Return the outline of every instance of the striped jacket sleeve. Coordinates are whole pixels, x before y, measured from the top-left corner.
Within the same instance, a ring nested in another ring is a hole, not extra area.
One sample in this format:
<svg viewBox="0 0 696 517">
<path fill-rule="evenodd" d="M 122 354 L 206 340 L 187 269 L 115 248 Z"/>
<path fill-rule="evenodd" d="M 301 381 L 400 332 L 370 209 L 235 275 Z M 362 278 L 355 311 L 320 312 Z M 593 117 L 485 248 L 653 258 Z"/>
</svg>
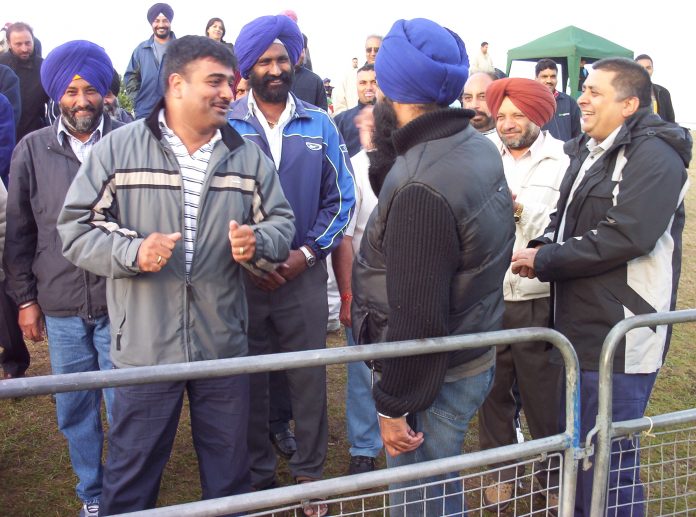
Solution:
<svg viewBox="0 0 696 517">
<path fill-rule="evenodd" d="M 105 141 L 94 148 L 78 172 L 67 194 L 63 209 L 59 217 L 57 227 L 63 243 L 62 250 L 64 256 L 74 264 L 95 274 L 109 278 L 122 278 L 135 275 L 140 272 L 137 263 L 138 249 L 144 238 L 134 231 L 120 226 L 118 220 L 118 206 L 113 169 L 108 161 L 110 148 Z"/>
<path fill-rule="evenodd" d="M 323 258 L 331 252 L 340 242 L 352 216 L 355 199 L 355 191 L 352 167 L 346 146 L 336 127 L 326 114 L 324 114 L 324 139 L 325 144 L 322 185 L 322 204 L 314 225 L 308 233 L 306 242 L 315 252 L 318 258 Z"/>
</svg>

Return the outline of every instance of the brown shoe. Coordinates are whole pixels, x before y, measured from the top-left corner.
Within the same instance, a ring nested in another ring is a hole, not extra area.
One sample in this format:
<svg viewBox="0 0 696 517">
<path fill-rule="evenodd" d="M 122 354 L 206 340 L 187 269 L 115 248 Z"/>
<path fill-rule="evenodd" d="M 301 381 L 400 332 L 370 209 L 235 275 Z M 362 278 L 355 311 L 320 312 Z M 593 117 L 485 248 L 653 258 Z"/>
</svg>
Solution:
<svg viewBox="0 0 696 517">
<path fill-rule="evenodd" d="M 511 480 L 510 482 L 494 483 L 490 485 L 483 490 L 483 502 L 485 508 L 495 507 L 495 511 L 499 512 L 504 510 L 509 506 L 514 494 L 514 484 Z"/>
</svg>

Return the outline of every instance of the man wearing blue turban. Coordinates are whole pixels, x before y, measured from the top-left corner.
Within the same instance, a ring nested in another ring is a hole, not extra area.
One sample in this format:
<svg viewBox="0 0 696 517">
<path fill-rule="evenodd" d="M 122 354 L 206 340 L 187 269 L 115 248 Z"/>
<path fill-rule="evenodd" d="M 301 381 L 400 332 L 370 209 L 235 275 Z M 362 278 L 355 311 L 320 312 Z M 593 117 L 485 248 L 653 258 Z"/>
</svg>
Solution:
<svg viewBox="0 0 696 517">
<path fill-rule="evenodd" d="M 427 19 L 398 20 L 383 41 L 375 63 L 376 77 L 382 92 L 374 108 L 375 130 L 370 158 L 370 180 L 379 202 L 367 225 L 354 266 L 352 320 L 354 337 L 359 344 L 421 339 L 501 329 L 504 306 L 501 284 L 509 264 L 514 237 L 513 208 L 500 156 L 490 142 L 469 124 L 473 111 L 447 108 L 460 94 L 468 75 L 468 57 L 460 36 Z M 389 468 L 461 454 L 467 426 L 489 391 L 493 380 L 495 353 L 492 346 L 380 361 L 381 376 L 372 389 Z M 463 515 L 465 511 L 461 480 L 457 472 L 391 485 L 390 516 Z"/>
<path fill-rule="evenodd" d="M 10 170 L 11 178 L 7 210 L 8 220 L 4 260 L 8 293 L 19 308 L 19 325 L 25 337 L 38 342 L 47 334 L 52 373 L 59 374 L 112 369 L 109 351 L 111 341 L 105 291 L 105 280 L 73 265 L 62 255 L 56 222 L 69 187 L 82 163 L 102 137 L 121 124 L 103 116 L 103 98 L 108 90 L 113 71 L 110 59 L 101 47 L 88 41 L 71 41 L 54 49 L 43 62 L 41 72 L 42 86 L 59 107 L 60 115 L 53 125 L 30 133 L 16 147 Z M 101 402 L 103 393 L 107 409 L 107 418 L 111 421 L 112 389 L 60 393 L 56 395 L 57 424 L 67 440 L 72 467 L 78 479 L 76 491 L 82 502 L 80 516 L 97 517 L 102 489 L 102 463 L 103 434 L 101 423 Z"/>
<path fill-rule="evenodd" d="M 255 142 L 275 162 L 283 190 L 295 214 L 295 233 L 288 261 L 263 277 L 248 277 L 246 282 L 249 307 L 249 355 L 324 348 L 326 343 L 326 323 L 328 319 L 326 257 L 340 242 L 350 219 L 354 202 L 354 184 L 346 147 L 335 126 L 326 112 L 302 101 L 290 92 L 293 80 L 293 68 L 303 48 L 303 38 L 297 24 L 285 15 L 260 17 L 243 27 L 235 44 L 241 75 L 249 80 L 250 93 L 231 106 L 229 122 L 240 134 Z M 286 371 L 295 423 L 297 450 L 289 460 L 290 472 L 298 483 L 321 479 L 327 452 L 328 429 L 325 367 L 313 367 Z M 249 447 L 252 483 L 258 489 L 267 488 L 275 483 L 276 457 L 269 439 L 268 374 L 251 375 L 251 408 L 249 427 Z M 305 515 L 326 515 L 326 504 L 307 504 L 304 508 Z"/>
<path fill-rule="evenodd" d="M 133 101 L 136 119 L 147 117 L 163 95 L 163 90 L 160 81 L 160 70 L 168 46 L 176 37 L 171 29 L 174 13 L 172 7 L 165 3 L 156 3 L 150 7 L 147 13 L 147 21 L 151 26 L 153 34 L 149 39 L 140 43 L 134 50 L 124 76 L 126 91 Z"/>
</svg>

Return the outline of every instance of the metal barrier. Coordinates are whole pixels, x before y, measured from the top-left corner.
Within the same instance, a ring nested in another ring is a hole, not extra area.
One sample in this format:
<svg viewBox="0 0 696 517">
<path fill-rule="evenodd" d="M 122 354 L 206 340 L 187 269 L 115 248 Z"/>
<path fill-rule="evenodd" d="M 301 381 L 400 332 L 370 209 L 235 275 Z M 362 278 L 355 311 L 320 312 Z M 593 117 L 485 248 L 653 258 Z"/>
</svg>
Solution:
<svg viewBox="0 0 696 517">
<path fill-rule="evenodd" d="M 374 489 L 385 485 L 481 467 L 506 461 L 541 461 L 556 453 L 559 462 L 562 455 L 561 475 L 558 485 L 560 499 L 558 504 L 561 515 L 571 515 L 574 503 L 578 458 L 582 457 L 579 436 L 579 365 L 574 349 L 565 336 L 548 328 L 529 328 L 485 333 L 401 342 L 347 347 L 189 363 L 14 379 L 0 381 L 0 399 L 166 381 L 176 381 L 334 364 L 411 355 L 418 355 L 530 341 L 547 341 L 559 349 L 564 360 L 566 373 L 566 428 L 564 432 L 544 439 L 422 463 L 270 490 L 217 499 L 189 503 L 127 514 L 131 516 L 210 516 L 290 505 L 287 509 L 297 509 L 297 501 L 329 497 Z M 514 504 L 540 492 L 533 489 L 514 498 Z M 498 470 L 460 476 L 464 482 Z M 465 486 L 461 497 L 475 497 L 475 490 Z M 382 504 L 380 511 L 386 512 L 387 504 Z M 350 497 L 341 500 L 341 509 Z M 362 499 L 380 496 L 369 494 Z"/>
<path fill-rule="evenodd" d="M 696 422 L 696 409 L 620 422 L 612 423 L 612 373 L 615 351 L 626 334 L 634 328 L 696 321 L 696 310 L 692 309 L 631 317 L 619 322 L 605 338 L 600 359 L 598 403 L 598 413 L 595 427 L 589 432 L 586 441 L 586 448 L 590 449 L 593 436 L 597 434 L 593 483 L 591 514 L 597 516 L 618 511 L 623 506 L 646 506 L 653 500 L 662 505 L 667 501 L 673 501 L 675 512 L 687 514 L 677 507 L 679 501 L 683 501 L 685 510 L 696 510 L 696 467 L 694 463 L 696 440 L 696 433 L 693 426 L 671 431 L 659 433 L 663 443 L 642 448 L 648 459 L 647 467 L 649 476 L 654 465 L 649 455 L 656 451 L 664 455 L 665 447 L 671 451 L 669 461 L 660 460 L 657 467 L 663 471 L 658 483 L 649 477 L 645 492 L 637 468 L 635 474 L 636 482 L 631 490 L 632 496 L 628 503 L 619 503 L 617 490 L 612 490 L 612 499 L 607 506 L 609 487 L 612 443 L 628 438 L 634 443 L 626 451 L 620 450 L 613 453 L 620 456 L 626 453 L 638 456 L 641 452 L 637 433 L 647 430 L 649 436 L 658 437 L 650 433 L 654 427 L 692 423 Z M 665 479 L 664 465 L 672 465 L 672 472 L 669 478 Z M 670 494 L 665 495 L 663 489 L 665 481 L 671 481 Z M 651 498 L 656 490 L 662 494 L 655 498 Z M 682 449 L 686 456 L 679 461 Z M 646 513 L 646 515 L 657 515 L 658 511 Z M 660 508 L 659 515 L 665 515 L 664 509 Z M 642 515 L 643 511 L 639 509 L 635 515 Z M 619 472 L 612 472 L 613 477 Z"/>
</svg>

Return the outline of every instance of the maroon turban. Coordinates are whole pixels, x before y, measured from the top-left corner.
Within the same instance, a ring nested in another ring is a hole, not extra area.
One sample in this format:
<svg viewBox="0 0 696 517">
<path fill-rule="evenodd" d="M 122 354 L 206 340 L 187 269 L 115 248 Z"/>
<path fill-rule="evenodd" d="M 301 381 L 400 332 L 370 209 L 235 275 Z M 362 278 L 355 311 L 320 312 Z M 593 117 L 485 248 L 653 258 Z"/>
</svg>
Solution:
<svg viewBox="0 0 696 517">
<path fill-rule="evenodd" d="M 506 78 L 493 81 L 486 90 L 486 102 L 494 119 L 495 118 L 505 97 L 509 97 L 513 104 L 529 119 L 538 126 L 542 127 L 553 118 L 556 108 L 556 102 L 554 96 L 547 87 L 534 80 L 522 78 Z"/>
</svg>

